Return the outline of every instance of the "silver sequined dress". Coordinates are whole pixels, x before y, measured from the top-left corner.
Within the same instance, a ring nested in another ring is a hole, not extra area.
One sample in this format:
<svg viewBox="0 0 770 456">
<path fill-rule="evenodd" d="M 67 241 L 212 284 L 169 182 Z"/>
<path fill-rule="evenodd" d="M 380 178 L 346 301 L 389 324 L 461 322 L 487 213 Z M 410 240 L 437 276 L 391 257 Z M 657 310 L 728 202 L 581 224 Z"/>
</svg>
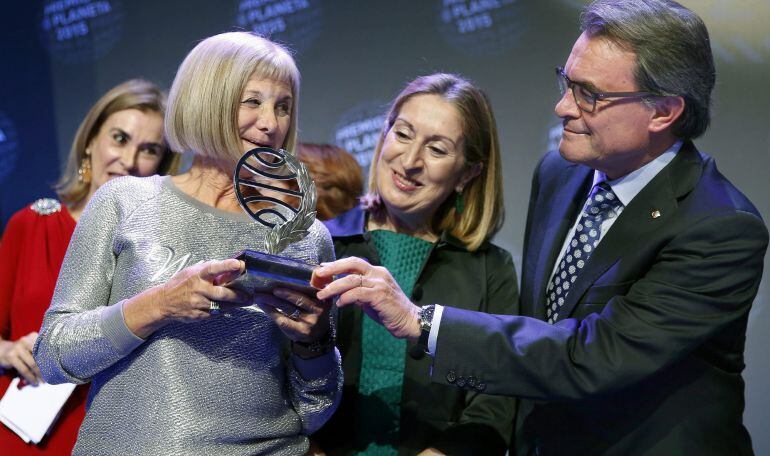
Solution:
<svg viewBox="0 0 770 456">
<path fill-rule="evenodd" d="M 46 314 L 33 354 L 47 382 L 91 382 L 87 413 L 73 454 L 84 455 L 186 455 L 303 454 L 308 448 L 307 436 L 329 418 L 339 401 L 342 379 L 338 352 L 305 361 L 288 354 L 287 343 L 272 319 L 253 306 L 193 323 L 172 323 L 143 340 L 130 333 L 123 320 L 121 302 L 150 287 L 167 282 L 178 270 L 204 260 L 228 258 L 243 247 L 261 250 L 266 230 L 243 214 L 223 212 L 200 203 L 178 190 L 167 176 L 144 178 L 125 177 L 108 182 L 94 195 L 77 226 L 63 264 L 50 309 Z M 281 255 L 317 262 L 333 260 L 333 248 L 327 229 L 317 220 L 304 240 L 288 247 Z"/>
</svg>

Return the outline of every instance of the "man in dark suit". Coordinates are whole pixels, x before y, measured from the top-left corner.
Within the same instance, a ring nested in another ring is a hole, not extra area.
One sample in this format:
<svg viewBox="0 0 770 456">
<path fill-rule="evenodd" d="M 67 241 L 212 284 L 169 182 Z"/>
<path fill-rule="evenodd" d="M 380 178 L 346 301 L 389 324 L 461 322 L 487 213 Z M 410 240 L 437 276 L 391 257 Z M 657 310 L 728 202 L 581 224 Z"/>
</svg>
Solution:
<svg viewBox="0 0 770 456">
<path fill-rule="evenodd" d="M 750 438 L 743 424 L 743 350 L 748 314 L 759 285 L 769 234 L 756 209 L 717 169 L 713 159 L 697 150 L 691 141 L 707 129 L 714 70 L 707 31 L 699 17 L 676 2 L 665 0 L 600 0 L 588 6 L 581 17 L 581 32 L 564 67 L 555 70 L 563 93 L 555 111 L 563 120 L 564 132 L 558 153 L 548 153 L 536 168 L 530 198 L 522 272 L 521 317 L 487 315 L 440 306 L 417 308 L 394 288 L 387 272 L 348 258 L 318 270 L 320 280 L 344 271 L 351 274 L 328 285 L 318 297 L 340 294 L 339 305 L 359 304 L 396 336 L 421 340 L 433 358 L 432 381 L 523 398 L 517 437 L 520 453 L 560 454 L 752 454 Z"/>
</svg>

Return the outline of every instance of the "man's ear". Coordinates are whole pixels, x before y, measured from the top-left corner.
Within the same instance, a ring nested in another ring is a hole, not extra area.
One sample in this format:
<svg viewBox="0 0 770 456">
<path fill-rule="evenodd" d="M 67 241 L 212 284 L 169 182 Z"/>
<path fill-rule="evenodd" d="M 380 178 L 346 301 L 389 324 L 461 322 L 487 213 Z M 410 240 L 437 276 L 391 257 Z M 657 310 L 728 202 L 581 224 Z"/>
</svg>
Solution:
<svg viewBox="0 0 770 456">
<path fill-rule="evenodd" d="M 653 116 L 650 120 L 649 128 L 650 132 L 658 133 L 672 127 L 676 121 L 680 118 L 684 110 L 685 104 L 683 97 L 679 96 L 668 96 L 662 97 L 655 100 Z"/>
</svg>

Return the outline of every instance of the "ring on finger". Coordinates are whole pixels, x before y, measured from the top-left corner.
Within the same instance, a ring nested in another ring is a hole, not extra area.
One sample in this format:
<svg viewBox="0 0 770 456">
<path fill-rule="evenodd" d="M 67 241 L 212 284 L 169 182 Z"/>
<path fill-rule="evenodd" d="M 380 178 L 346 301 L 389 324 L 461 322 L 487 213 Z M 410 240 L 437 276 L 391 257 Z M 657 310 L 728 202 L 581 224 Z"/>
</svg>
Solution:
<svg viewBox="0 0 770 456">
<path fill-rule="evenodd" d="M 212 300 L 209 304 L 209 314 L 212 315 L 217 315 L 221 312 L 221 308 L 218 302 Z"/>
<path fill-rule="evenodd" d="M 293 320 L 297 320 L 301 314 L 301 312 L 299 309 L 295 309 L 293 312 L 289 313 L 279 308 L 275 308 L 276 311 L 283 316 L 289 318 Z"/>
<path fill-rule="evenodd" d="M 358 277 L 359 275 L 360 284 L 359 282 L 359 287 L 363 287 L 364 286 L 363 283 L 364 278 L 363 275 L 359 274 Z"/>
</svg>

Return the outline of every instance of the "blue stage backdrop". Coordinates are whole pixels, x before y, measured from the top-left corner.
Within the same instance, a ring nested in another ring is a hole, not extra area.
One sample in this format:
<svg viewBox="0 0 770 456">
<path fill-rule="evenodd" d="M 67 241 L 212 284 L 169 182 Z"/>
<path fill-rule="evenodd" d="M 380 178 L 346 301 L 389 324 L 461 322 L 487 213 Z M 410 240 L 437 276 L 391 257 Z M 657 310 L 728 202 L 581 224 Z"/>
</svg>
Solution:
<svg viewBox="0 0 770 456">
<path fill-rule="evenodd" d="M 540 156 L 559 142 L 560 125 L 552 110 L 558 96 L 552 68 L 564 63 L 577 34 L 578 13 L 585 0 L 392 0 L 386 1 L 332 0 L 166 0 L 29 0 L 3 3 L 0 19 L 0 221 L 4 225 L 13 212 L 37 198 L 54 195 L 50 187 L 59 174 L 73 134 L 90 105 L 110 87 L 129 78 L 144 77 L 168 88 L 183 57 L 202 38 L 225 30 L 251 30 L 268 35 L 293 47 L 303 76 L 299 130 L 303 141 L 336 143 L 354 154 L 363 167 L 368 167 L 387 103 L 414 76 L 439 71 L 460 73 L 476 81 L 491 97 L 501 134 L 505 178 L 506 222 L 495 242 L 510 250 L 520 267 L 524 220 L 532 169 Z M 721 170 L 756 203 L 765 216 L 770 215 L 770 92 L 767 85 L 770 75 L 770 0 L 680 0 L 703 17 L 711 31 L 718 74 L 713 125 L 697 145 L 717 158 Z M 770 290 L 765 279 L 751 315 L 747 349 L 747 422 L 758 454 L 770 454 L 770 438 L 766 424 L 770 419 L 770 360 L 765 351 L 770 344 Z"/>
</svg>

